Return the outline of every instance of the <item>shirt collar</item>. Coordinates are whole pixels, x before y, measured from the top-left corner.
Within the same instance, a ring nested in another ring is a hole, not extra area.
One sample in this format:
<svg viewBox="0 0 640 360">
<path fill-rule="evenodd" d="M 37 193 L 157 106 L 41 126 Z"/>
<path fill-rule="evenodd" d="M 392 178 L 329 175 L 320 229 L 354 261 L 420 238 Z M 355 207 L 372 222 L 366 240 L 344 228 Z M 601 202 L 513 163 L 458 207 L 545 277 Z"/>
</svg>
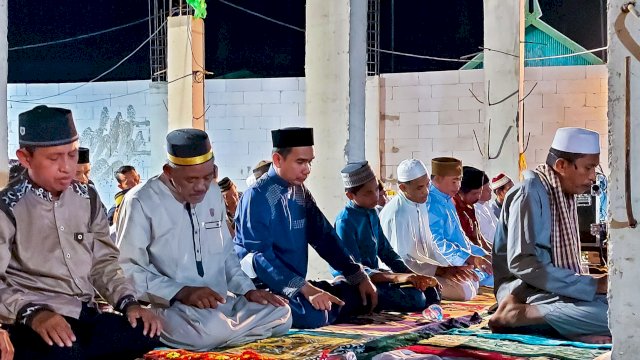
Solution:
<svg viewBox="0 0 640 360">
<path fill-rule="evenodd" d="M 375 209 L 369 209 L 358 206 L 354 201 L 351 200 L 347 203 L 347 207 L 355 210 L 359 212 L 365 213 L 368 214 L 372 212 L 372 211 L 375 212 Z"/>
<path fill-rule="evenodd" d="M 467 204 L 462 198 L 460 195 L 461 194 L 456 194 L 456 195 L 453 199 L 456 206 L 467 210 L 474 210 L 474 206 L 472 205 Z"/>
<path fill-rule="evenodd" d="M 53 194 L 43 188 L 35 183 L 29 176 L 25 174 L 24 177 L 25 186 L 31 190 L 34 194 L 44 200 L 49 202 L 53 202 L 54 198 Z"/>
<path fill-rule="evenodd" d="M 401 191 L 398 191 L 398 196 L 400 197 L 401 201 L 409 205 L 418 206 L 422 205 L 423 204 L 417 203 L 407 198 L 405 194 Z"/>
<path fill-rule="evenodd" d="M 293 186 L 287 181 L 281 177 L 276 173 L 275 168 L 272 164 L 268 171 L 268 178 L 272 179 L 272 181 L 276 184 L 281 186 L 285 188 L 289 188 Z"/>
<path fill-rule="evenodd" d="M 173 185 L 169 178 L 163 173 L 159 175 L 158 174 L 157 178 L 160 183 L 160 184 L 164 185 L 163 189 L 164 189 L 170 193 L 175 200 L 184 206 L 186 203 L 186 201 L 182 199 L 182 198 Z"/>
<path fill-rule="evenodd" d="M 452 199 L 451 196 L 448 195 L 439 190 L 434 184 L 431 184 L 430 187 L 430 196 L 433 196 L 445 201 L 448 201 Z"/>
</svg>

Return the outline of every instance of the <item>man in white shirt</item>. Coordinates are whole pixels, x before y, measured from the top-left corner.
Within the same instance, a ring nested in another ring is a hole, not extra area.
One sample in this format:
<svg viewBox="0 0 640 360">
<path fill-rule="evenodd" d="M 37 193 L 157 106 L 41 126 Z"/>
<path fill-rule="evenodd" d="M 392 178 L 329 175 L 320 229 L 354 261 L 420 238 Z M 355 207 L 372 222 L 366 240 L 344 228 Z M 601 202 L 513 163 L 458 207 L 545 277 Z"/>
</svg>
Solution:
<svg viewBox="0 0 640 360">
<path fill-rule="evenodd" d="M 430 177 L 425 165 L 418 159 L 409 159 L 400 163 L 398 170 L 399 191 L 397 196 L 390 200 L 380 213 L 380 220 L 383 231 L 394 249 L 402 258 L 406 265 L 413 271 L 419 274 L 435 276 L 442 286 L 442 298 L 449 300 L 470 300 L 477 294 L 478 286 L 477 277 L 470 266 L 462 266 L 452 267 L 434 245 L 429 226 L 429 217 L 426 203 L 429 192 Z"/>
<path fill-rule="evenodd" d="M 286 333 L 291 325 L 290 309 L 284 299 L 264 290 L 257 290 L 251 280 L 242 270 L 226 222 L 226 211 L 219 187 L 211 182 L 216 176 L 213 154 L 207 133 L 196 129 L 180 129 L 171 132 L 167 137 L 168 163 L 164 166 L 162 174 L 131 190 L 125 198 L 118 219 L 118 239 L 121 252 L 120 262 L 126 274 L 133 279 L 136 290 L 143 299 L 151 303 L 153 309 L 163 320 L 165 326 L 160 340 L 168 346 L 204 351 L 223 346 L 236 345 Z"/>
</svg>

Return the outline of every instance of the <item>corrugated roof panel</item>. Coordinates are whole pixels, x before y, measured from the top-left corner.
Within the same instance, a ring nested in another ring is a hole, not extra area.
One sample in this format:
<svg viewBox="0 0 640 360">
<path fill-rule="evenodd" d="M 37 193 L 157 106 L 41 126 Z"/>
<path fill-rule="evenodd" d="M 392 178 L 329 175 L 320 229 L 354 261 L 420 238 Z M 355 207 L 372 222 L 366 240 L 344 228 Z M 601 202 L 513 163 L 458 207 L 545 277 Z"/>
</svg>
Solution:
<svg viewBox="0 0 640 360">
<path fill-rule="evenodd" d="M 525 59 L 571 54 L 575 52 L 548 34 L 533 26 L 530 26 L 526 29 L 525 38 L 527 42 L 525 45 Z M 572 56 L 568 57 L 530 61 L 526 61 L 525 66 L 530 67 L 555 66 L 590 65 L 595 64 L 582 56 Z"/>
</svg>

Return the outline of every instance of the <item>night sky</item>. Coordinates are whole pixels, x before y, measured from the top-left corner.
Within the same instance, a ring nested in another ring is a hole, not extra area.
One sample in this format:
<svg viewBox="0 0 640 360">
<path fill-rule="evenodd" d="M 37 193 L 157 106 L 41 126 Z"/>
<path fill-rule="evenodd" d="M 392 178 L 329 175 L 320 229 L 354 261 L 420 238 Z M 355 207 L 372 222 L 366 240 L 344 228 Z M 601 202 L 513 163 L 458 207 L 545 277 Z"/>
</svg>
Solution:
<svg viewBox="0 0 640 360">
<path fill-rule="evenodd" d="M 304 33 L 265 20 L 215 0 L 208 0 L 208 16 L 205 21 L 206 31 L 206 68 L 217 76 L 226 76 L 239 71 L 258 77 L 304 76 Z M 392 43 L 396 51 L 418 54 L 454 58 L 479 51 L 483 36 L 482 0 L 417 1 L 413 0 L 381 0 L 381 15 L 380 28 L 382 49 L 392 49 Z M 88 81 L 114 65 L 132 51 L 149 36 L 149 24 L 145 22 L 106 34 L 53 46 L 9 51 L 9 83 L 20 83 Z M 144 0 L 37 1 L 9 0 L 9 48 L 73 37 L 129 23 L 149 16 L 148 5 Z M 606 28 L 603 34 L 603 23 L 606 0 L 541 0 L 543 20 L 588 49 L 604 46 L 606 42 Z M 300 28 L 304 28 L 305 9 L 303 0 L 227 0 L 233 3 Z M 460 63 L 449 63 L 382 54 L 380 67 L 382 73 L 458 69 Z M 149 46 L 145 47 L 102 80 L 137 80 L 150 78 L 149 59 Z"/>
</svg>

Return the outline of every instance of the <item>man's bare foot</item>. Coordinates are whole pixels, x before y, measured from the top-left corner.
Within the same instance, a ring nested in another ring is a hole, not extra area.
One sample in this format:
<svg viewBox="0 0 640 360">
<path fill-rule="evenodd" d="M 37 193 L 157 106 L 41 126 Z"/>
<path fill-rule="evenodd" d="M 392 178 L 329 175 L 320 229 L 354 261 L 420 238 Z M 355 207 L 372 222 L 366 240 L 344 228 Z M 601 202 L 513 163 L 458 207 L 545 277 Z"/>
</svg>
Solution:
<svg viewBox="0 0 640 360">
<path fill-rule="evenodd" d="M 526 326 L 539 324 L 543 324 L 544 320 L 535 306 L 520 303 L 514 295 L 507 295 L 500 303 L 496 311 L 490 319 L 488 324 L 491 330 L 496 333 L 506 332 L 510 328 Z"/>
<path fill-rule="evenodd" d="M 522 304 L 518 303 L 516 299 L 513 295 L 509 295 L 502 300 L 499 304 L 498 308 L 489 320 L 488 324 L 493 333 L 499 333 L 503 332 L 507 329 L 515 326 L 514 321 L 516 313 L 520 311 L 519 307 L 522 307 Z"/>
<path fill-rule="evenodd" d="M 608 336 L 592 335 L 581 335 L 579 336 L 568 336 L 569 339 L 573 341 L 586 343 L 593 344 L 611 344 L 612 342 L 612 337 Z"/>
</svg>

